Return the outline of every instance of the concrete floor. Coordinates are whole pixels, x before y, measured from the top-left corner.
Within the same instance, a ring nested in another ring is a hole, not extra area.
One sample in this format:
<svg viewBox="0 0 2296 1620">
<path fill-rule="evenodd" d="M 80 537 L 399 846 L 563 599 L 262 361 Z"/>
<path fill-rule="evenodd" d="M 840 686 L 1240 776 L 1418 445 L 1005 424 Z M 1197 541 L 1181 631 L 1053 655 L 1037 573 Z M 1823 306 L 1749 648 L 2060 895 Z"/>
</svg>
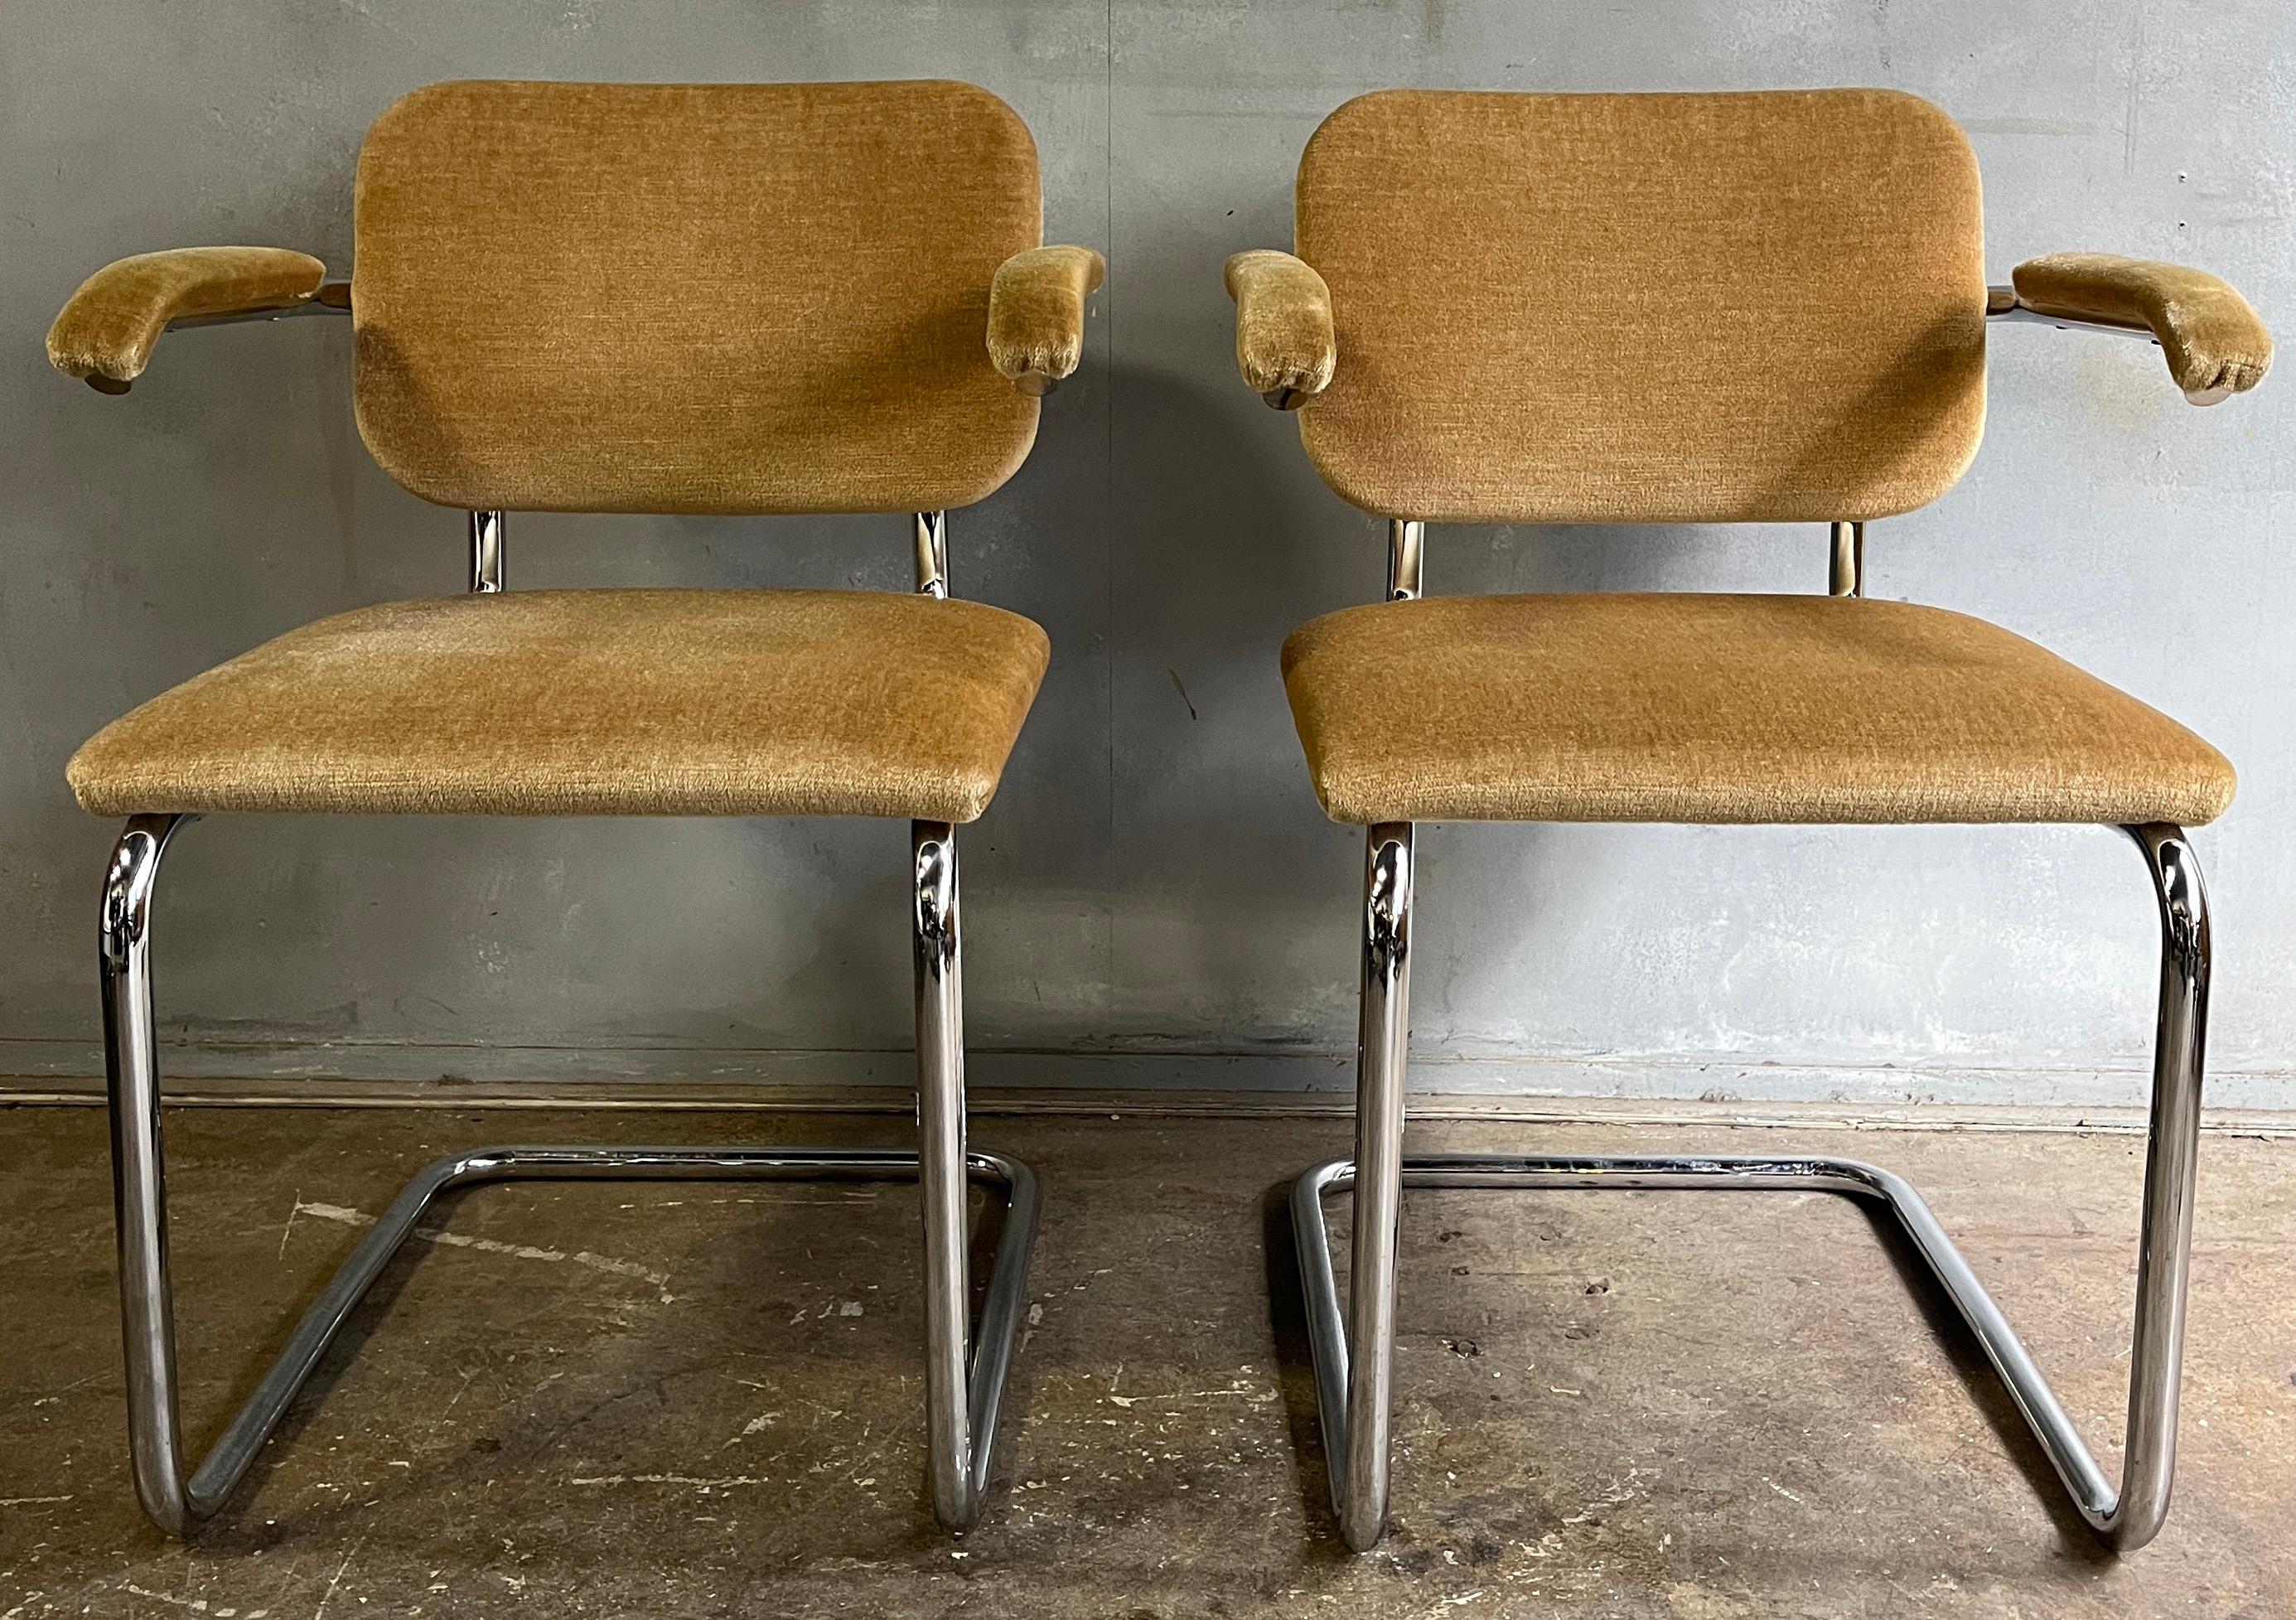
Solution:
<svg viewBox="0 0 2296 1620">
<path fill-rule="evenodd" d="M 1035 1162 L 1048 1188 L 1028 1341 L 1016 1358 L 996 1502 L 973 1534 L 943 1537 L 922 1504 L 914 1191 L 793 1186 L 526 1186 L 472 1193 L 360 1316 L 321 1399 L 306 1398 L 231 1508 L 188 1548 L 166 1542 L 140 1518 L 125 1474 L 103 1122 L 93 1108 L 1 1112 L 0 1616 L 2285 1616 L 2296 1599 L 2296 1144 L 2211 1135 L 2205 1148 L 2177 1507 L 2161 1542 L 2120 1564 L 2102 1557 L 2038 1489 L 2044 1468 L 1955 1334 L 1941 1334 L 1858 1208 L 1823 1195 L 1415 1193 L 1406 1201 L 1395 1530 L 1379 1553 L 1350 1558 L 1332 1538 L 1275 1182 L 1346 1143 L 1335 1119 L 988 1118 L 974 1137 Z M 505 1139 L 898 1142 L 901 1122 L 883 1118 L 194 1108 L 170 1115 L 187 1433 L 202 1445 L 275 1347 L 288 1320 L 411 1167 L 445 1147 Z M 2118 1440 L 2140 1145 L 2114 1136 L 1427 1124 L 1420 1147 L 1822 1148 L 1880 1159 L 1925 1187 L 2089 1434 Z"/>
</svg>

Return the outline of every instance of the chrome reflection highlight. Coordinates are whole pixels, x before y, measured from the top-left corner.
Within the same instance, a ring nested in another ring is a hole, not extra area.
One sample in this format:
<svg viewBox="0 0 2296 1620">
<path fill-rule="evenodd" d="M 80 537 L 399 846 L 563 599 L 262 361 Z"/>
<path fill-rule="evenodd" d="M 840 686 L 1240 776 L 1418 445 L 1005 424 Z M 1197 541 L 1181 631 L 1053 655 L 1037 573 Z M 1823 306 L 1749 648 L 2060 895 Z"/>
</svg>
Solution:
<svg viewBox="0 0 2296 1620">
<path fill-rule="evenodd" d="M 1865 594 L 1864 523 L 1838 522 L 1831 524 L 1831 556 L 1829 594 L 1835 596 L 1862 597 Z"/>
<path fill-rule="evenodd" d="M 505 589 L 504 546 L 504 542 L 505 513 L 499 511 L 472 511 L 468 514 L 471 552 L 470 593 L 478 594 L 499 594 Z"/>
<path fill-rule="evenodd" d="M 1424 531 L 1425 524 L 1417 521 L 1394 519 L 1390 522 L 1390 552 L 1386 600 L 1392 601 L 1416 599 L 1421 596 Z"/>
<path fill-rule="evenodd" d="M 944 599 L 949 595 L 945 511 L 940 511 L 914 513 L 913 520 L 915 593 Z"/>
<path fill-rule="evenodd" d="M 1350 1263 L 1351 1342 L 1365 1347 L 1350 1377 L 1343 1376 L 1345 1426 L 1329 1456 L 1345 1535 L 1351 1547 L 1366 1548 L 1378 1539 L 1388 1493 L 1396 1267 L 1410 976 L 1409 934 L 1414 872 L 1411 824 L 1374 826 L 1367 834 L 1359 1037 L 1356 1161 L 1368 1170 L 1355 1189 L 1355 1234 Z M 1363 1442 L 1349 1450 L 1344 1442 L 1350 1433 Z"/>
</svg>

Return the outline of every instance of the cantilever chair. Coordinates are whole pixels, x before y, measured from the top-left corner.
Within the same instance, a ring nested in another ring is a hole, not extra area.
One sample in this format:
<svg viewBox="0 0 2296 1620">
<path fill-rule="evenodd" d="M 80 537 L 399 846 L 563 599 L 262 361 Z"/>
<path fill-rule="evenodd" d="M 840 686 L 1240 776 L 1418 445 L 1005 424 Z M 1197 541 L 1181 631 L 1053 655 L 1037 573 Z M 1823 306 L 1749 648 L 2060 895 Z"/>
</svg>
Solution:
<svg viewBox="0 0 2296 1620">
<path fill-rule="evenodd" d="M 2161 1525 L 2171 1480 L 2208 987 L 2210 930 L 2199 872 L 2184 831 L 2227 808 L 2234 776 L 2215 749 L 2162 715 L 2003 629 L 1945 610 L 1863 597 L 1863 526 L 1937 498 L 1970 463 L 1982 427 L 1987 320 L 2026 317 L 2153 338 L 2187 397 L 2205 405 L 2259 382 L 2270 341 L 2252 310 L 2220 280 L 2182 267 L 2085 254 L 2021 264 L 2010 288 L 1985 284 L 1976 164 L 1958 128 L 1933 106 L 1898 93 L 1851 90 L 1752 95 L 1592 95 L 1388 92 L 1347 103 L 1313 135 L 1297 177 L 1296 255 L 1259 251 L 1229 261 L 1242 374 L 1272 406 L 1297 410 L 1306 454 L 1337 494 L 1391 521 L 1387 600 L 1316 619 L 1288 639 L 1283 673 L 1316 793 L 1331 818 L 1368 827 L 1355 1157 L 1306 1172 L 1292 1198 L 1333 1504 L 1350 1547 L 1374 1544 L 1387 1512 L 1398 1220 L 1401 1187 L 1822 1188 L 1880 1201 L 1956 1303 L 2090 1526 L 2116 1549 L 2142 1546 Z M 1835 1157 L 1406 1155 L 1402 1149 L 1415 822 L 1448 819 L 1710 823 L 2088 823 L 2123 827 L 2141 849 L 2158 896 L 2164 948 L 2123 1478 L 2109 1483 L 1995 1304 L 1912 1188 L 1887 1171 Z M 1422 596 L 1424 523 L 1826 522 L 1833 547 L 1829 594 Z M 1321 1200 L 1353 1188 L 1349 1300 L 1343 1320 Z"/>
<path fill-rule="evenodd" d="M 979 1515 L 1037 1216 L 1034 1178 L 1014 1159 L 965 1149 L 956 827 L 985 811 L 1046 666 L 1046 637 L 1030 621 L 949 596 L 944 513 L 996 491 L 1031 448 L 1042 395 L 1077 366 L 1098 254 L 1041 245 L 1037 154 L 1026 125 L 996 96 L 962 83 L 673 86 L 492 83 L 434 85 L 389 108 L 368 135 L 357 171 L 355 275 L 332 282 L 316 259 L 274 248 L 189 248 L 115 262 L 78 289 L 49 334 L 53 363 L 109 393 L 126 392 L 167 327 L 334 310 L 351 318 L 357 419 L 370 452 L 414 494 L 470 512 L 471 594 L 363 607 L 297 629 L 160 695 L 101 731 L 68 768 L 84 809 L 127 819 L 103 884 L 101 952 L 134 1478 L 149 1517 L 178 1536 L 222 1505 L 339 1328 L 431 1200 L 454 1187 L 514 1178 L 918 1180 L 925 1214 L 927 1431 L 932 1507 L 955 1530 Z M 910 821 L 920 1150 L 508 1146 L 449 1155 L 420 1172 L 342 1266 L 204 1461 L 189 1470 L 180 1446 L 150 957 L 153 882 L 172 834 L 198 814 L 885 816 Z M 504 512 L 517 509 L 744 514 L 892 511 L 911 514 L 916 594 L 781 590 L 504 590 Z M 1009 1203 L 977 1334 L 968 1342 L 968 1186 L 1001 1187 Z"/>
</svg>

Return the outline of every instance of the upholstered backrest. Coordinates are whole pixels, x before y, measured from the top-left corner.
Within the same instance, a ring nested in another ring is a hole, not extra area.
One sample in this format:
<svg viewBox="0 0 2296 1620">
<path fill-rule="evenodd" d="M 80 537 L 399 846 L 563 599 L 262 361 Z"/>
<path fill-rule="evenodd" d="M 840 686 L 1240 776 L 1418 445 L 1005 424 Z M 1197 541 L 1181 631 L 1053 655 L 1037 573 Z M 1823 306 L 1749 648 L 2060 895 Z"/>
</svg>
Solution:
<svg viewBox="0 0 2296 1620">
<path fill-rule="evenodd" d="M 1890 91 L 1845 90 L 1716 95 L 1540 95 L 1393 91 L 1365 95 L 1334 111 L 1308 142 L 1297 178 L 1297 251 L 1330 285 L 1339 358 L 1332 386 L 1300 415 L 1307 453 L 1336 491 L 1358 506 L 1392 516 L 1464 522 L 1863 521 L 1919 506 L 1950 487 L 1972 456 L 1982 428 L 1985 289 L 1978 174 L 1970 147 L 1948 117 L 1923 101 Z"/>
<path fill-rule="evenodd" d="M 1038 406 L 996 373 L 985 345 L 989 284 L 1002 260 L 1040 242 L 1041 200 L 1035 148 L 1023 121 L 990 93 L 964 84 L 927 83 L 676 86 L 464 81 L 421 89 L 387 109 L 369 134 L 358 164 L 354 290 L 357 419 L 371 450 L 391 476 L 426 499 L 472 508 L 739 513 L 931 509 L 978 501 L 1013 473 L 1032 443 Z"/>
</svg>

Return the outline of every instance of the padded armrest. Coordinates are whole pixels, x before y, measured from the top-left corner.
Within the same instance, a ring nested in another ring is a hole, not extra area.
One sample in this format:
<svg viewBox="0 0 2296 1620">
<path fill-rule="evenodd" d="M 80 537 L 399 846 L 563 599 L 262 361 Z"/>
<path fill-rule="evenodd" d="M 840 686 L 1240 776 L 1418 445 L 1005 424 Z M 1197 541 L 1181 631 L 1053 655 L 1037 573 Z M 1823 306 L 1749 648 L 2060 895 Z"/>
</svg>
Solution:
<svg viewBox="0 0 2296 1620">
<path fill-rule="evenodd" d="M 84 379 L 102 392 L 122 394 L 145 368 L 157 339 L 173 320 L 220 317 L 291 308 L 307 303 L 318 292 L 326 273 L 321 261 L 307 254 L 277 248 L 217 246 L 180 249 L 133 256 L 109 264 L 85 281 L 61 311 L 47 335 L 47 355 L 57 370 Z"/>
<path fill-rule="evenodd" d="M 2160 342 L 2176 383 L 2194 403 L 2207 405 L 2254 387 L 2265 376 L 2272 357 L 2272 338 L 2259 316 L 2237 291 L 2214 275 L 2190 267 L 2103 254 L 2062 252 L 2019 264 L 2012 275 L 2019 303 L 2038 314 L 2150 330 Z"/>
<path fill-rule="evenodd" d="M 1336 346 L 1329 287 L 1310 266 L 1288 252 L 1256 249 L 1230 257 L 1225 269 L 1225 283 L 1236 304 L 1236 355 L 1242 380 L 1275 409 L 1296 409 L 1328 386 L 1336 369 Z"/>
<path fill-rule="evenodd" d="M 1023 393 L 1042 397 L 1075 371 L 1082 358 L 1086 299 L 1103 284 L 1106 263 L 1097 251 L 1076 246 L 1054 245 L 1023 251 L 999 266 L 991 284 L 987 341 L 993 365 Z"/>
</svg>

